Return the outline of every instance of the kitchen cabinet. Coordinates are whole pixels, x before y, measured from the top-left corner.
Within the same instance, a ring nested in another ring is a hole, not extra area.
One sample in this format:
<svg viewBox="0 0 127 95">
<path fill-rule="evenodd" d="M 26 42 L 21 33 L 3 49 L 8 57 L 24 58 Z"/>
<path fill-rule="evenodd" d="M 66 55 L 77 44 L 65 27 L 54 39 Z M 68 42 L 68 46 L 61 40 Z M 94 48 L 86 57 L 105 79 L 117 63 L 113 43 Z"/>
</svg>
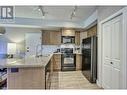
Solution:
<svg viewBox="0 0 127 95">
<path fill-rule="evenodd" d="M 77 31 L 75 33 L 75 43 L 76 45 L 80 45 L 80 33 L 81 32 Z"/>
<path fill-rule="evenodd" d="M 75 30 L 73 29 L 63 29 L 62 32 L 62 36 L 75 36 Z"/>
<path fill-rule="evenodd" d="M 60 45 L 61 43 L 61 32 L 59 31 L 42 31 L 42 44 L 45 45 Z"/>
<path fill-rule="evenodd" d="M 103 36 L 102 34 L 103 42 L 103 57 L 102 74 L 102 84 L 104 88 L 113 89 L 119 89 L 120 87 L 120 82 L 121 84 L 120 77 L 120 68 L 122 63 L 120 62 L 122 62 L 121 58 L 122 48 L 122 21 L 121 16 L 120 16 L 113 18 L 113 19 L 106 22 L 102 25 L 102 30 Z"/>
<path fill-rule="evenodd" d="M 61 32 L 57 31 L 52 31 L 54 32 L 50 32 L 50 44 L 53 45 L 60 45 L 61 43 Z"/>
<path fill-rule="evenodd" d="M 48 31 L 42 31 L 42 45 L 50 45 L 50 32 Z"/>
<path fill-rule="evenodd" d="M 60 71 L 61 69 L 61 54 L 54 54 L 53 57 L 54 58 L 53 67 L 54 71 Z"/>
<path fill-rule="evenodd" d="M 87 37 L 89 37 L 97 35 L 97 25 L 94 26 L 87 30 Z"/>
<path fill-rule="evenodd" d="M 12 69 L 10 68 L 8 68 L 7 73 L 7 89 L 45 89 L 45 69 L 41 67 L 32 67 L 30 68 L 17 68 L 18 70 L 18 72 L 12 72 Z"/>
<path fill-rule="evenodd" d="M 86 38 L 87 38 L 87 32 L 85 31 L 81 32 L 80 33 L 80 44 L 82 44 L 82 40 Z"/>
<path fill-rule="evenodd" d="M 82 68 L 82 55 L 80 54 L 76 54 L 76 70 L 81 70 Z"/>
<path fill-rule="evenodd" d="M 52 57 L 50 61 L 46 66 L 45 69 L 45 89 L 50 89 L 51 85 L 52 78 L 53 74 L 53 70 Z"/>
<path fill-rule="evenodd" d="M 28 62 L 28 63 L 25 64 L 25 63 L 23 63 L 23 64 L 21 63 L 23 65 L 24 64 L 24 66 L 23 67 L 20 67 L 21 65 L 18 67 L 16 66 L 16 67 L 14 66 L 14 67 L 12 67 L 11 68 L 9 67 L 9 68 L 7 68 L 7 89 L 50 89 L 50 86 L 51 86 L 52 76 L 53 76 L 53 64 L 52 63 L 53 63 L 53 56 L 51 56 L 51 57 L 47 56 L 47 58 L 46 57 L 42 57 L 43 61 L 42 63 L 39 63 L 40 65 L 39 66 L 37 66 L 38 62 L 41 62 L 41 57 L 40 60 L 38 59 L 33 58 L 34 59 L 33 61 L 30 61 L 30 63 L 32 62 L 34 62 L 32 63 L 32 66 L 29 64 L 29 61 L 28 60 L 26 61 L 25 62 Z M 29 67 L 25 67 L 26 66 L 26 64 L 28 64 L 27 66 Z M 24 62 L 24 61 L 21 61 L 21 62 Z M 45 58 L 44 60 L 43 58 Z M 35 64 L 34 66 L 33 64 Z M 28 65 L 30 65 L 30 67 Z M 37 64 L 36 63 L 37 62 Z M 49 57 L 49 58 L 48 57 Z M 32 59 L 31 60 L 32 60 Z M 45 60 L 45 61 L 44 61 Z M 42 64 L 42 65 L 41 65 Z M 45 65 L 44 65 L 45 64 Z"/>
</svg>

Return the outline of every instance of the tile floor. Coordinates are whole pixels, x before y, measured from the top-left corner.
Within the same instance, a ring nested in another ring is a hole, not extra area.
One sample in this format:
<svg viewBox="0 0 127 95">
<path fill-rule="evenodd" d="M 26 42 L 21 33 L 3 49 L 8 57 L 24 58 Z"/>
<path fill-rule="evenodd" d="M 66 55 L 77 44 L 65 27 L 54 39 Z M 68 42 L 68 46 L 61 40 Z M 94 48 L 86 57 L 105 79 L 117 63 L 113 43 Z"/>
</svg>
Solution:
<svg viewBox="0 0 127 95">
<path fill-rule="evenodd" d="M 81 71 L 69 71 L 67 72 L 55 72 L 53 75 L 53 76 L 51 84 L 51 89 L 100 89 L 96 84 L 92 84 L 83 76 Z"/>
</svg>

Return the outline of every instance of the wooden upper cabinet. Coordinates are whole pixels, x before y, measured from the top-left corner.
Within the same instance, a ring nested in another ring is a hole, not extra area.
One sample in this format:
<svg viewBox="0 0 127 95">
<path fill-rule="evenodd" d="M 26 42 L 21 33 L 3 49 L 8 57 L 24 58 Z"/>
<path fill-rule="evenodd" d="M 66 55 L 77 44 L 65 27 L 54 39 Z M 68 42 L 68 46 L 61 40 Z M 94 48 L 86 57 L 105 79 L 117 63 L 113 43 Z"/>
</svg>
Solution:
<svg viewBox="0 0 127 95">
<path fill-rule="evenodd" d="M 97 35 L 97 25 L 94 26 L 87 30 L 87 37 L 89 37 Z"/>
<path fill-rule="evenodd" d="M 80 33 L 81 32 L 77 31 L 75 33 L 75 43 L 76 45 L 80 45 Z"/>
<path fill-rule="evenodd" d="M 42 31 L 42 44 L 45 45 L 50 45 L 50 32 L 48 31 Z"/>
<path fill-rule="evenodd" d="M 57 31 L 52 31 L 54 32 L 50 32 L 50 44 L 53 45 L 60 45 L 61 43 L 61 32 Z"/>
<path fill-rule="evenodd" d="M 45 45 L 60 45 L 61 43 L 61 32 L 57 31 L 43 31 L 42 34 L 42 44 Z"/>
</svg>

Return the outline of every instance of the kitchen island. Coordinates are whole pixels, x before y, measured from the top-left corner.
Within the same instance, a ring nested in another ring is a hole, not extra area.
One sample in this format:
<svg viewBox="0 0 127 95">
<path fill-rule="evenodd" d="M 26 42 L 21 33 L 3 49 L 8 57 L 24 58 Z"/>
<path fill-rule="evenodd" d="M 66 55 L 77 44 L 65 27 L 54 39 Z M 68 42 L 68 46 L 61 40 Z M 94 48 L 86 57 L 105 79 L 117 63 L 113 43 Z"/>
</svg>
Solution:
<svg viewBox="0 0 127 95">
<path fill-rule="evenodd" d="M 7 89 L 50 89 L 50 87 L 52 79 L 53 71 L 56 72 L 62 71 L 61 70 L 61 57 L 62 53 L 51 53 L 53 54 L 45 55 L 44 55 L 40 57 L 30 56 L 32 57 L 27 57 L 23 59 L 1 59 L 0 62 L 0 67 L 3 68 L 7 68 Z M 81 66 L 82 60 L 81 58 L 82 54 L 80 53 L 75 53 L 76 55 L 76 70 L 81 70 Z"/>
<path fill-rule="evenodd" d="M 51 78 L 53 71 L 53 67 L 51 63 L 53 54 L 49 54 L 51 55 L 46 55 L 38 58 L 34 56 L 28 58 L 20 59 L 4 59 L 0 60 L 0 67 L 3 68 L 7 68 L 7 89 L 46 89 L 50 88 L 50 84 Z"/>
</svg>

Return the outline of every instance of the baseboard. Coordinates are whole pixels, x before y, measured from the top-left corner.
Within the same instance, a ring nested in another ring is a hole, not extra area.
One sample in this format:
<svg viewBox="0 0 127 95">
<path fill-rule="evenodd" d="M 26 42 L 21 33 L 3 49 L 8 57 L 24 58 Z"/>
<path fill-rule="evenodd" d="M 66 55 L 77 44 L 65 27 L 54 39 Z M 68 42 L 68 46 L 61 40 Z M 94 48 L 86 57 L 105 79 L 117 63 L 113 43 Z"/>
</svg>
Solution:
<svg viewBox="0 0 127 95">
<path fill-rule="evenodd" d="M 102 88 L 102 87 L 101 83 L 97 80 L 96 82 L 99 87 Z"/>
</svg>

